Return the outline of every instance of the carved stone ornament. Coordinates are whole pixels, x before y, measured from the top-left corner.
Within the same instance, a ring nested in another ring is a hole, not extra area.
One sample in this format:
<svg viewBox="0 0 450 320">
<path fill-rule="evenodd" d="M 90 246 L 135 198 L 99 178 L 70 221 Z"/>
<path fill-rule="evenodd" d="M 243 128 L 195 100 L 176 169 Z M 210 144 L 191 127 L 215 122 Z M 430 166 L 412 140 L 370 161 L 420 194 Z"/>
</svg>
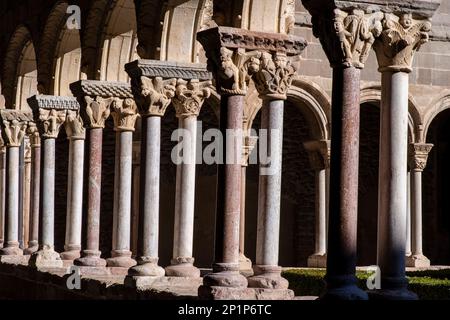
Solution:
<svg viewBox="0 0 450 320">
<path fill-rule="evenodd" d="M 409 166 L 411 170 L 416 171 L 423 171 L 425 168 L 427 163 L 428 155 L 431 150 L 433 146 L 433 144 L 420 143 L 413 143 L 409 145 L 409 151 L 408 149 L 409 157 Z"/>
<path fill-rule="evenodd" d="M 11 147 L 20 147 L 25 136 L 28 123 L 32 121 L 32 115 L 30 112 L 26 112 L 14 110 L 1 110 L 0 113 L 3 140 L 6 146 Z"/>
<path fill-rule="evenodd" d="M 177 118 L 185 118 L 191 116 L 197 117 L 205 100 L 211 96 L 212 81 L 202 81 L 194 80 L 186 81 L 181 79 L 177 79 L 175 95 L 172 101 L 176 111 Z"/>
<path fill-rule="evenodd" d="M 164 116 L 167 109 L 171 102 L 171 99 L 175 96 L 176 84 L 176 79 L 171 79 L 163 80 L 163 78 L 159 77 L 150 78 L 143 76 L 141 78 L 141 91 L 142 101 L 139 105 L 141 114 L 144 116 Z"/>
<path fill-rule="evenodd" d="M 382 31 L 382 21 L 384 14 L 380 12 L 365 11 L 360 9 L 350 9 L 345 11 L 338 9 L 334 9 L 330 16 L 322 12 L 313 14 L 312 19 L 314 36 L 319 38 L 332 67 L 342 66 L 345 67 L 353 67 L 362 69 L 368 57 L 376 38 L 379 37 Z"/>
<path fill-rule="evenodd" d="M 258 141 L 258 137 L 256 136 L 245 135 L 243 143 L 242 162 L 242 166 L 248 166 L 248 164 L 249 158 L 256 145 Z"/>
<path fill-rule="evenodd" d="M 85 116 L 84 117 L 87 123 L 90 128 L 105 128 L 105 121 L 109 118 L 110 114 L 110 106 L 113 101 L 113 98 L 105 98 L 98 96 L 94 98 L 87 96 L 85 97 L 86 105 L 84 112 Z"/>
<path fill-rule="evenodd" d="M 64 123 L 66 119 L 67 110 L 63 109 L 62 110 L 54 109 L 45 109 L 41 108 L 38 110 L 39 114 L 38 127 L 41 133 L 41 137 L 46 138 L 55 139 L 58 137 L 59 131 L 61 127 Z"/>
<path fill-rule="evenodd" d="M 281 100 L 287 100 L 287 93 L 292 83 L 296 70 L 286 55 L 281 53 L 272 54 L 264 51 L 261 55 L 260 62 L 261 60 L 259 71 L 255 73 L 252 79 L 254 80 L 256 89 L 257 89 L 262 99 L 269 98 Z"/>
<path fill-rule="evenodd" d="M 403 72 L 411 72 L 414 53 L 425 43 L 429 41 L 429 31 L 431 31 L 431 23 L 429 19 L 421 20 L 417 20 L 413 19 L 411 14 L 405 13 L 398 16 L 393 14 L 386 13 L 383 23 L 383 30 L 380 38 L 375 42 L 374 47 L 378 60 L 380 72 L 386 71 Z"/>
<path fill-rule="evenodd" d="M 30 140 L 30 144 L 32 148 L 36 147 L 40 147 L 41 144 L 39 132 L 37 127 L 35 123 L 34 122 L 30 122 L 28 125 L 27 132 L 26 132 Z"/>
<path fill-rule="evenodd" d="M 137 106 L 134 100 L 129 98 L 123 99 L 115 98 L 111 106 L 111 109 L 115 127 L 114 128 L 115 131 L 135 131 L 135 125 L 136 121 L 139 116 L 137 110 Z"/>
<path fill-rule="evenodd" d="M 72 110 L 68 110 L 67 112 L 65 125 L 67 136 L 69 139 L 76 140 L 84 140 L 86 135 L 85 134 L 86 131 L 83 125 L 83 121 L 80 115 L 79 111 Z"/>
</svg>

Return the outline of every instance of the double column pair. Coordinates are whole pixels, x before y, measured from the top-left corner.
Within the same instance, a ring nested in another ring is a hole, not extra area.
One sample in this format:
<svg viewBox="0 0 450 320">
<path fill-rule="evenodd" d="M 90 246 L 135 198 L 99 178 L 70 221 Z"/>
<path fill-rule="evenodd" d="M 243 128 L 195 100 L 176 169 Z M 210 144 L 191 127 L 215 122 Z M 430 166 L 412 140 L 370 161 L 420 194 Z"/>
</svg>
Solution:
<svg viewBox="0 0 450 320">
<path fill-rule="evenodd" d="M 281 269 L 278 265 L 281 182 L 281 171 L 283 128 L 283 107 L 295 70 L 287 56 L 298 56 L 307 44 L 302 38 L 276 34 L 258 33 L 240 29 L 218 27 L 199 32 L 197 37 L 205 50 L 210 68 L 216 80 L 217 91 L 221 96 L 220 121 L 220 129 L 224 138 L 224 155 L 225 163 L 218 164 L 218 180 L 215 247 L 215 261 L 212 273 L 204 277 L 203 285 L 199 289 L 199 295 L 204 298 L 215 299 L 225 299 L 238 298 L 248 299 L 268 297 L 291 298 L 292 293 L 287 289 L 288 283 L 281 276 Z M 263 102 L 261 129 L 265 130 L 266 143 L 268 158 L 261 160 L 260 171 L 258 215 L 257 254 L 254 275 L 247 279 L 239 273 L 239 247 L 242 186 L 243 113 L 244 101 L 250 78 L 252 78 Z M 259 289 L 252 291 L 248 286 Z"/>
<path fill-rule="evenodd" d="M 370 292 L 372 298 L 396 298 L 413 299 L 417 297 L 406 289 L 405 264 L 407 195 L 407 152 L 408 100 L 408 74 L 412 69 L 412 61 L 414 54 L 427 40 L 431 25 L 428 19 L 438 7 L 437 3 L 425 9 L 415 9 L 414 16 L 423 17 L 423 20 L 413 20 L 409 5 L 399 5 L 399 14 L 392 14 L 387 6 L 380 6 L 375 10 L 367 4 L 357 4 L 353 7 L 343 6 L 340 1 L 328 0 L 315 1 L 303 0 L 305 7 L 312 15 L 313 29 L 314 35 L 319 38 L 333 69 L 332 120 L 332 132 L 330 174 L 330 199 L 327 270 L 327 290 L 323 298 L 332 299 L 368 299 L 367 293 L 356 286 L 356 253 L 359 137 L 360 75 L 370 51 L 373 45 L 377 56 L 381 76 L 382 96 L 381 107 L 378 218 L 378 263 L 381 273 L 381 288 Z M 323 11 L 331 5 L 333 10 Z"/>
</svg>

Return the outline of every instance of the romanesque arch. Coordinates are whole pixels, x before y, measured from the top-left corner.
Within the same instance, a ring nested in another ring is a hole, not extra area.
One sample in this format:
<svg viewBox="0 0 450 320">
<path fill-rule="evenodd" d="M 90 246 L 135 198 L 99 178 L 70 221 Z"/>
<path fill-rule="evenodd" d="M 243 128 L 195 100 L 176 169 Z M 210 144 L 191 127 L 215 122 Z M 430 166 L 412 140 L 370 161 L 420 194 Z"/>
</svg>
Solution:
<svg viewBox="0 0 450 320">
<path fill-rule="evenodd" d="M 429 112 L 426 114 L 424 124 L 423 135 L 424 139 L 426 139 L 428 132 L 430 126 L 434 119 L 442 112 L 450 108 L 450 90 L 445 90 L 440 96 L 431 102 L 428 108 Z"/>
</svg>

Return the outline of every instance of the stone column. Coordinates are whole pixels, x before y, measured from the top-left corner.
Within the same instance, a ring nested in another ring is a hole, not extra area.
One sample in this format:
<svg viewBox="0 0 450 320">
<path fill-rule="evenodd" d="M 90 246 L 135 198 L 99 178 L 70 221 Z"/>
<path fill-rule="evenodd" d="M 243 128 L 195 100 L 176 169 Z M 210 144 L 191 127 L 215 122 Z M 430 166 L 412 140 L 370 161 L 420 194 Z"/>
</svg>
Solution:
<svg viewBox="0 0 450 320">
<path fill-rule="evenodd" d="M 110 105 L 113 99 L 98 97 L 93 98 L 89 96 L 85 96 L 81 111 L 84 116 L 85 122 L 89 132 L 89 160 L 87 212 L 86 223 L 86 240 L 85 247 L 81 253 L 81 257 L 74 261 L 75 265 L 87 267 L 106 267 L 106 261 L 101 258 L 101 253 L 99 249 L 100 241 L 100 226 L 101 204 L 102 166 L 102 157 L 103 131 L 106 121 L 110 114 Z"/>
<path fill-rule="evenodd" d="M 241 175 L 241 199 L 239 233 L 239 267 L 240 271 L 243 275 L 248 277 L 253 275 L 252 262 L 250 259 L 245 256 L 245 235 L 246 205 L 246 179 L 247 169 L 249 162 L 249 158 L 258 140 L 258 137 L 254 137 L 247 134 L 244 138 L 243 145 Z"/>
<path fill-rule="evenodd" d="M 23 245 L 24 247 L 28 246 L 30 240 L 31 226 L 30 206 L 31 202 L 31 181 L 32 151 L 31 143 L 29 138 L 24 138 L 24 166 L 23 189 L 22 205 L 23 209 Z"/>
<path fill-rule="evenodd" d="M 42 141 L 41 177 L 40 194 L 39 237 L 39 250 L 32 254 L 29 261 L 31 267 L 39 268 L 62 267 L 63 263 L 58 253 L 54 251 L 54 243 L 55 191 L 55 143 L 59 133 L 60 128 L 65 121 L 68 107 L 62 105 L 66 102 L 63 102 L 61 97 L 35 96 L 28 100 L 30 105 L 35 113 L 34 117 L 39 129 Z M 78 108 L 78 104 L 74 100 L 67 101 L 67 106 Z"/>
<path fill-rule="evenodd" d="M 260 155 L 267 154 L 267 159 L 260 157 L 257 236 L 255 265 L 253 266 L 254 276 L 248 278 L 249 287 L 268 289 L 287 290 L 289 285 L 287 280 L 281 277 L 281 267 L 278 266 L 279 250 L 281 199 L 282 160 L 283 142 L 284 102 L 287 98 L 287 94 L 296 70 L 284 52 L 261 52 L 260 62 L 260 69 L 253 77 L 255 85 L 263 102 L 261 118 L 261 134 L 266 135 L 266 139 L 260 136 Z M 300 48 L 290 55 L 300 55 L 302 51 Z M 290 290 L 286 296 L 294 294 Z"/>
<path fill-rule="evenodd" d="M 39 221 L 39 200 L 41 157 L 41 143 L 38 129 L 35 123 L 29 123 L 27 131 L 30 140 L 31 150 L 31 178 L 30 201 L 30 223 L 28 248 L 24 250 L 24 254 L 30 255 L 38 250 Z"/>
<path fill-rule="evenodd" d="M 81 245 L 82 223 L 83 188 L 85 131 L 79 110 L 68 110 L 66 118 L 65 127 L 69 144 L 68 182 L 67 203 L 66 233 L 64 250 L 61 254 L 61 259 L 71 261 L 80 258 Z"/>
<path fill-rule="evenodd" d="M 32 121 L 32 117 L 31 113 L 23 112 L 12 110 L 0 110 L 0 116 L 3 139 L 7 148 L 7 167 L 6 186 L 7 186 L 5 218 L 5 234 L 4 245 L 0 252 L 0 256 L 15 256 L 22 255 L 23 251 L 19 246 L 19 151 L 25 135 L 28 122 Z"/>
<path fill-rule="evenodd" d="M 113 230 L 113 240 L 111 258 L 107 259 L 107 265 L 111 267 L 116 267 L 129 268 L 135 265 L 136 261 L 131 258 L 130 244 L 131 238 L 131 218 L 132 156 L 133 133 L 135 129 L 135 123 L 138 116 L 137 107 L 133 99 L 128 98 L 126 99 L 115 99 L 112 104 L 111 109 L 115 127 L 116 135 L 116 158 L 115 187 Z"/>
<path fill-rule="evenodd" d="M 427 20 L 414 20 L 411 14 L 385 14 L 382 36 L 375 43 L 374 48 L 378 57 L 379 70 L 382 74 L 382 84 L 380 154 L 378 211 L 378 265 L 381 271 L 381 289 L 372 293 L 374 298 L 397 299 L 417 299 L 416 295 L 407 290 L 407 280 L 405 276 L 406 215 L 407 207 L 407 160 L 408 138 L 407 134 L 408 126 L 408 75 L 412 69 L 412 61 L 415 51 L 428 40 L 428 32 L 431 28 L 431 23 Z"/>
<path fill-rule="evenodd" d="M 200 82 L 197 78 L 187 81 L 179 79 L 176 84 L 175 96 L 172 101 L 175 108 L 177 117 L 179 120 L 179 129 L 181 129 L 182 147 L 183 154 L 181 158 L 177 159 L 177 180 L 176 184 L 174 237 L 173 258 L 170 266 L 166 268 L 166 275 L 169 276 L 200 278 L 200 270 L 193 265 L 194 261 L 193 254 L 194 224 L 196 168 L 197 124 L 197 118 L 205 99 L 210 98 L 212 82 L 208 81 Z"/>
<path fill-rule="evenodd" d="M 0 248 L 3 248 L 4 241 L 5 221 L 5 217 L 6 189 L 5 191 L 6 185 L 5 181 L 6 175 L 6 146 L 5 146 L 2 138 L 0 136 Z"/>
<path fill-rule="evenodd" d="M 410 144 L 409 153 L 409 160 L 411 171 L 411 234 L 411 254 L 406 261 L 406 266 L 411 267 L 430 267 L 430 261 L 427 257 L 423 255 L 422 246 L 422 173 L 426 166 L 428 155 L 433 146 L 432 144 L 420 143 Z"/>
<path fill-rule="evenodd" d="M 326 291 L 322 298 L 343 300 L 368 299 L 367 294 L 356 286 L 357 220 L 358 196 L 359 137 L 360 115 L 360 74 L 373 43 L 381 31 L 381 20 L 383 16 L 382 12 L 368 13 L 361 9 L 344 7 L 324 12 L 324 6 L 328 6 L 330 2 L 340 6 L 336 1 L 311 1 L 303 0 L 304 5 L 313 17 L 313 34 L 319 38 L 322 45 L 333 69 L 332 104 L 332 131 L 330 167 L 330 186 L 327 267 L 327 273 L 326 277 L 327 287 Z"/>
<path fill-rule="evenodd" d="M 326 245 L 327 223 L 327 208 L 326 171 L 329 167 L 330 155 L 330 141 L 323 140 L 321 141 L 315 141 L 304 143 L 305 148 L 308 152 L 311 165 L 315 173 L 315 250 L 314 254 L 308 257 L 308 267 L 315 267 L 326 268 L 326 253 L 327 249 Z"/>
<path fill-rule="evenodd" d="M 224 137 L 225 157 L 226 164 L 218 164 L 218 183 L 216 225 L 215 262 L 213 266 L 213 273 L 204 276 L 204 285 L 199 288 L 199 293 L 201 297 L 214 299 L 247 298 L 252 294 L 262 290 L 252 290 L 246 289 L 248 282 L 239 272 L 239 229 L 241 194 L 242 135 L 243 119 L 243 109 L 244 97 L 247 93 L 248 78 L 260 70 L 260 65 L 266 66 L 271 61 L 266 61 L 261 51 L 290 55 L 295 54 L 306 46 L 304 39 L 278 34 L 257 33 L 241 29 L 218 27 L 202 31 L 197 34 L 197 38 L 204 47 L 210 68 L 216 78 L 217 89 L 221 96 L 220 129 Z M 274 118 L 277 118 L 277 110 L 278 101 L 272 105 Z M 271 255 L 271 259 L 277 254 L 276 250 Z M 246 39 L 246 41 L 235 41 L 238 39 Z M 230 130 L 234 134 L 230 137 Z"/>
<path fill-rule="evenodd" d="M 407 207 L 406 228 L 406 241 L 405 256 L 408 257 L 411 255 L 411 174 L 410 170 L 408 170 L 407 175 Z"/>
</svg>

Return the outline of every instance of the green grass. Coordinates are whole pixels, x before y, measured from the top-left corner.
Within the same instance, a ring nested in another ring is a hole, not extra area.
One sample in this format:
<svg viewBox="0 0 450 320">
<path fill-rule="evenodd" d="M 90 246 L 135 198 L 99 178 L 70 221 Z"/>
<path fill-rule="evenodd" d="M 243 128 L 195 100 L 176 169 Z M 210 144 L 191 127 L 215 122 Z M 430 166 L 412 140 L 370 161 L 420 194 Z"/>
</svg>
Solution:
<svg viewBox="0 0 450 320">
<path fill-rule="evenodd" d="M 450 269 L 442 270 L 414 271 L 406 273 L 409 280 L 409 289 L 414 292 L 423 300 L 450 300 Z M 324 276 L 326 271 L 322 269 L 290 269 L 283 272 L 283 276 L 290 282 L 290 288 L 294 291 L 296 295 L 307 296 L 320 296 L 323 292 L 325 288 Z M 356 275 L 358 279 L 358 286 L 366 291 L 366 281 L 370 273 L 362 271 L 357 271 Z"/>
</svg>

